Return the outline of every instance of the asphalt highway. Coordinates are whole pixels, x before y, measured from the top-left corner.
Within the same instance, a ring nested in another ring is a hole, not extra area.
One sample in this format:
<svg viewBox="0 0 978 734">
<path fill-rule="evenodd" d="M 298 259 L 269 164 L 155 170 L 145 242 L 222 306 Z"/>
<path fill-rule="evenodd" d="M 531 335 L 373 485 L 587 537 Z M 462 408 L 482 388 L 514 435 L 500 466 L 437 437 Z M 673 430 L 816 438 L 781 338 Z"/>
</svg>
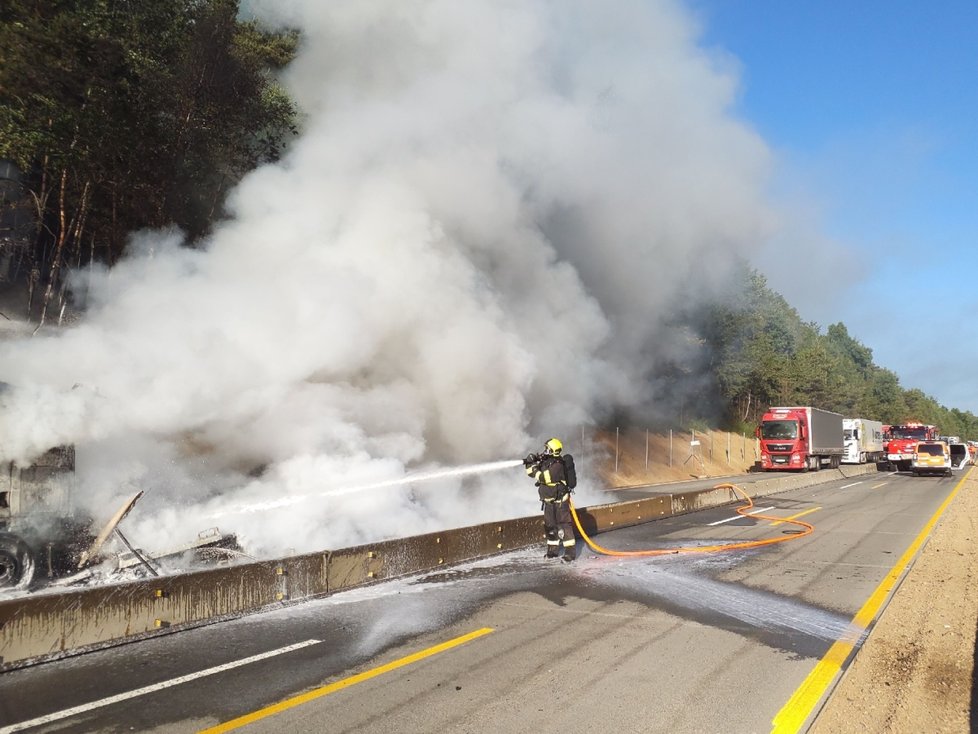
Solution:
<svg viewBox="0 0 978 734">
<path fill-rule="evenodd" d="M 813 676 L 840 641 L 854 649 L 885 599 L 878 589 L 899 572 L 899 564 L 960 479 L 878 473 L 759 498 L 755 510 L 780 518 L 797 518 L 816 526 L 813 535 L 757 549 L 638 558 L 599 555 L 586 548 L 574 564 L 544 559 L 541 546 L 433 573 L 392 581 L 269 612 L 45 664 L 0 675 L 0 732 L 187 732 L 205 730 L 255 732 L 670 732 L 755 732 L 803 730 L 832 685 Z M 603 534 L 595 540 L 608 549 L 631 550 L 702 545 L 798 534 L 797 525 L 740 516 L 728 505 Z"/>
</svg>

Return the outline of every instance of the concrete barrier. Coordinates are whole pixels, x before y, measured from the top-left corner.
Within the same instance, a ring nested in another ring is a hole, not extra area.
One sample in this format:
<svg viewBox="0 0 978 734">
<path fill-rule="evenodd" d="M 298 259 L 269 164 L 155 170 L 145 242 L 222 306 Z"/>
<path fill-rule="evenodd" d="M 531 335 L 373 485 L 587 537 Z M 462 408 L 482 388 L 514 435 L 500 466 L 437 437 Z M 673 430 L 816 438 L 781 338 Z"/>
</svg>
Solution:
<svg viewBox="0 0 978 734">
<path fill-rule="evenodd" d="M 541 516 L 532 516 L 353 547 L 127 583 L 72 590 L 57 594 L 44 593 L 0 602 L 0 671 L 223 620 L 413 573 L 423 572 L 540 543 L 544 538 Z M 590 535 L 743 500 L 734 490 L 712 488 L 577 509 L 584 530 Z M 758 497 L 877 471 L 873 465 L 801 474 L 777 474 L 749 485 L 751 496 Z"/>
</svg>

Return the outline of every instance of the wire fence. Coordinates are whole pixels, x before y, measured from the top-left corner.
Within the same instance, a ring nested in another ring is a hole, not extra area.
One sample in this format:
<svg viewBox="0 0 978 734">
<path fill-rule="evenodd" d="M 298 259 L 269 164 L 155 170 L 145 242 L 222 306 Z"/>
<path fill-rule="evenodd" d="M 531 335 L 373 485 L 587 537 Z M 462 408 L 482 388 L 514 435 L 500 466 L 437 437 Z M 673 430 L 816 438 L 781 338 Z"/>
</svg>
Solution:
<svg viewBox="0 0 978 734">
<path fill-rule="evenodd" d="M 739 472 L 747 470 L 759 460 L 758 442 L 753 435 L 720 431 L 704 431 L 673 429 L 657 432 L 650 429 L 623 428 L 617 427 L 612 431 L 597 432 L 582 428 L 575 457 L 582 468 L 607 471 L 631 476 L 671 469 L 677 472 L 700 473 L 723 471 Z"/>
</svg>

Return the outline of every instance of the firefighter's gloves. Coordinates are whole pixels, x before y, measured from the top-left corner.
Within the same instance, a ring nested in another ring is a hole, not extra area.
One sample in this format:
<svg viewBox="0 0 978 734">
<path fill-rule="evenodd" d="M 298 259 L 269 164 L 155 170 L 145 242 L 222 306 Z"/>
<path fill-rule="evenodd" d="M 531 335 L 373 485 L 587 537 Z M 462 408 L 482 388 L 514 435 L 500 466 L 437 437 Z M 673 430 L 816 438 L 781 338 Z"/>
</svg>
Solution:
<svg viewBox="0 0 978 734">
<path fill-rule="evenodd" d="M 539 462 L 540 456 L 537 454 L 530 453 L 523 459 L 523 463 L 525 467 L 529 467 Z"/>
</svg>

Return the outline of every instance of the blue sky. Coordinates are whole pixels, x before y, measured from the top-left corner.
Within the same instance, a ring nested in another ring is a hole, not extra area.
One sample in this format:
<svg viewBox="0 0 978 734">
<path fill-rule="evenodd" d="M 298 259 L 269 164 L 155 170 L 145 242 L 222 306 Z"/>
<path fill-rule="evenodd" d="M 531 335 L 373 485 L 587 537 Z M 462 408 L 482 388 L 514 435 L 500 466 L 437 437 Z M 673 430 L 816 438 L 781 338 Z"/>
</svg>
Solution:
<svg viewBox="0 0 978 734">
<path fill-rule="evenodd" d="M 978 413 L 978 341 L 969 334 L 978 314 L 978 2 L 959 0 L 925 3 L 906 0 L 796 3 L 773 0 L 687 0 L 701 25 L 701 46 L 737 69 L 741 89 L 733 111 L 763 137 L 779 161 L 773 195 L 804 201 L 820 236 L 829 242 L 834 276 L 800 284 L 783 272 L 769 272 L 769 282 L 806 318 L 824 326 L 842 320 L 853 336 L 872 349 L 876 363 L 897 373 L 904 388 L 918 387 L 945 405 Z"/>
</svg>

